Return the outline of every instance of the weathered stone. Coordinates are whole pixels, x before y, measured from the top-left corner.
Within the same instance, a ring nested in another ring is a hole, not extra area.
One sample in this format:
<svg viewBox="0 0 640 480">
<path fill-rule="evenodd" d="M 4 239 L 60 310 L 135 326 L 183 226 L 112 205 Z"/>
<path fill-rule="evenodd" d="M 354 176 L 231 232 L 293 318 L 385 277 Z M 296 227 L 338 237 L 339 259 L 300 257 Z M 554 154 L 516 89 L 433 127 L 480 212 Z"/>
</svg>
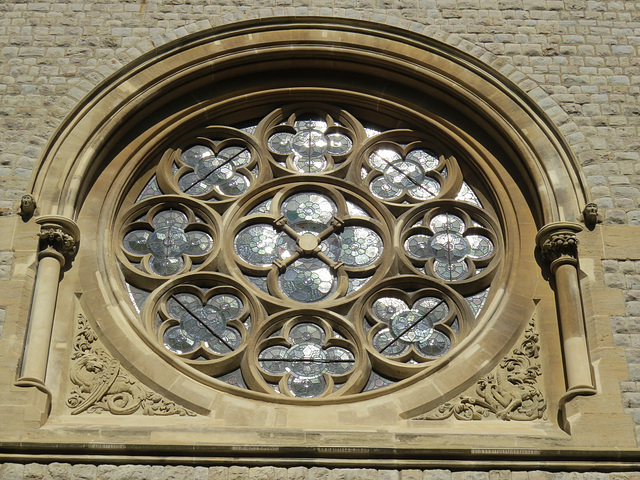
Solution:
<svg viewBox="0 0 640 480">
<path fill-rule="evenodd" d="M 24 465 L 21 464 L 5 463 L 0 465 L 0 478 L 4 480 L 24 480 L 25 470 Z"/>
</svg>

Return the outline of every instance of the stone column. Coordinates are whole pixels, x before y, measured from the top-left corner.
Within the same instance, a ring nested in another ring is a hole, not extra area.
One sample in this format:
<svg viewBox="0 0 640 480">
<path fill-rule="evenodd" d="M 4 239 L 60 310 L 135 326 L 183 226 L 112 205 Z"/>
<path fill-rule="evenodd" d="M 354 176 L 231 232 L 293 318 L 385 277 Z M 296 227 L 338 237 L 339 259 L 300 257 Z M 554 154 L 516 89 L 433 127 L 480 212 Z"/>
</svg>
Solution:
<svg viewBox="0 0 640 480">
<path fill-rule="evenodd" d="M 42 410 L 41 415 L 46 420 L 50 406 L 51 394 L 45 383 L 49 353 L 60 275 L 64 266 L 69 264 L 75 255 L 79 238 L 79 229 L 73 221 L 65 217 L 57 216 L 42 216 L 35 221 L 42 226 L 39 234 L 38 264 L 26 338 L 20 376 L 15 385 L 26 387 L 33 387 L 45 394 L 46 399 L 40 403 L 38 410 Z"/>
<path fill-rule="evenodd" d="M 578 256 L 577 249 L 578 241 L 576 234 L 583 230 L 579 224 L 564 222 L 556 222 L 545 226 L 537 233 L 536 242 L 541 250 L 542 257 L 548 265 L 555 282 L 556 299 L 562 342 L 567 392 L 566 398 L 581 394 L 591 394 L 596 393 L 585 331 L 584 315 L 578 272 Z"/>
</svg>

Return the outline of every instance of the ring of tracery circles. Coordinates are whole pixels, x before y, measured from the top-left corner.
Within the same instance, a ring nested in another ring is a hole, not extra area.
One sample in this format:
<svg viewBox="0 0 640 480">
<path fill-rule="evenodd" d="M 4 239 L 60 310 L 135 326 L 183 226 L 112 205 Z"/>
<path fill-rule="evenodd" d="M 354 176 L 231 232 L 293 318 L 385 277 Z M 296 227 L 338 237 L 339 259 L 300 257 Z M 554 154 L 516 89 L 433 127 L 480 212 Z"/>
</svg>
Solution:
<svg viewBox="0 0 640 480">
<path fill-rule="evenodd" d="M 366 125 L 345 111 L 301 108 L 283 112 L 280 108 L 248 127 L 212 126 L 185 133 L 179 143 L 168 146 L 133 204 L 123 208 L 117 228 L 116 252 L 134 309 L 160 350 L 246 395 L 256 392 L 280 398 L 304 400 L 343 397 L 389 388 L 443 362 L 473 332 L 499 266 L 503 248 L 500 224 L 486 198 L 481 200 L 476 186 L 466 180 L 453 154 L 430 146 L 429 138 L 411 129 L 387 130 Z"/>
</svg>

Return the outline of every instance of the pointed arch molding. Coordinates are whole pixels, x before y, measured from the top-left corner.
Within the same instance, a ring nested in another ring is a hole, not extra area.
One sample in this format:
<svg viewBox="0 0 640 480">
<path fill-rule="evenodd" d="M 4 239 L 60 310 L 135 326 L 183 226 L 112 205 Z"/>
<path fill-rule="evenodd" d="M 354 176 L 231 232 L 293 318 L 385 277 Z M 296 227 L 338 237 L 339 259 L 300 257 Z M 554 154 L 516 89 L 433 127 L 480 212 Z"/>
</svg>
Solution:
<svg viewBox="0 0 640 480">
<path fill-rule="evenodd" d="M 472 48 L 469 54 L 435 39 L 403 29 L 364 21 L 307 17 L 276 17 L 221 26 L 180 38 L 142 55 L 104 81 L 85 97 L 65 120 L 49 143 L 32 179 L 31 190 L 45 213 L 74 219 L 96 176 L 109 162 L 121 141 L 139 126 L 186 97 L 191 96 L 191 112 L 201 112 L 214 102 L 219 108 L 233 93 L 235 101 L 244 89 L 248 99 L 258 91 L 247 77 L 259 78 L 262 90 L 275 75 L 291 74 L 291 88 L 304 71 L 325 71 L 334 84 L 337 90 L 348 90 L 357 83 L 362 102 L 375 107 L 376 102 L 406 105 L 430 118 L 436 112 L 441 123 L 450 122 L 460 141 L 492 143 L 492 152 L 511 173 L 529 201 L 538 227 L 551 222 L 575 221 L 586 202 L 586 194 L 578 163 L 559 129 L 540 106 L 540 98 L 534 99 L 513 81 L 475 56 Z M 236 84 L 234 93 L 225 89 L 235 75 L 247 83 Z M 221 89 L 203 94 L 205 85 L 219 83 Z M 458 117 L 467 119 L 461 123 L 446 113 L 452 105 Z M 533 93 L 544 95 L 539 87 Z"/>
</svg>

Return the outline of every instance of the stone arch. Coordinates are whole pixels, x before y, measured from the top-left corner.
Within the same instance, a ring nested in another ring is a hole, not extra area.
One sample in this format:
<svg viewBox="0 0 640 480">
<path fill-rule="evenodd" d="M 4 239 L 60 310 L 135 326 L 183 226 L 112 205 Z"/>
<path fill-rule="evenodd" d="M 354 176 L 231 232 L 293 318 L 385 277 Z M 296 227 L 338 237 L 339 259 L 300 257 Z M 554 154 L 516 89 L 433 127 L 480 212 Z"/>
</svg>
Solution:
<svg viewBox="0 0 640 480">
<path fill-rule="evenodd" d="M 182 82 L 179 74 L 169 79 L 151 78 L 162 65 L 172 64 L 176 70 L 192 63 L 182 52 L 207 43 L 215 44 L 217 38 L 248 35 L 255 29 L 275 30 L 285 25 L 317 28 L 323 25 L 344 33 L 363 34 L 380 41 L 403 42 L 430 51 L 441 66 L 434 70 L 433 81 L 447 83 L 466 101 L 473 97 L 485 106 L 475 105 L 487 115 L 492 110 L 499 125 L 493 133 L 509 140 L 516 155 L 526 159 L 524 169 L 532 176 L 529 187 L 531 196 L 539 205 L 538 226 L 554 221 L 575 221 L 589 196 L 574 151 L 583 151 L 590 148 L 569 117 L 543 89 L 515 67 L 481 47 L 438 28 L 393 16 L 332 9 L 333 18 L 322 8 L 322 17 L 317 17 L 318 9 L 303 7 L 295 10 L 296 17 L 280 17 L 274 9 L 261 9 L 246 13 L 251 19 L 239 22 L 235 15 L 223 15 L 214 22 L 206 20 L 175 29 L 169 33 L 155 37 L 123 53 L 131 61 L 120 69 L 109 68 L 113 73 L 93 89 L 89 82 L 76 86 L 67 99 L 75 103 L 82 99 L 59 127 L 45 149 L 32 177 L 28 192 L 35 195 L 43 213 L 58 214 L 74 218 L 81 196 L 82 185 L 90 183 L 91 172 L 101 170 L 96 161 L 105 151 L 105 132 L 111 132 L 138 108 L 141 97 L 153 95 L 161 85 L 165 89 L 170 82 Z M 337 38 L 330 42 L 333 49 L 350 48 L 350 41 Z M 458 78 L 446 70 L 455 65 Z M 199 68 L 208 68 L 202 61 Z M 532 127 L 536 134 L 529 134 Z"/>
<path fill-rule="evenodd" d="M 302 76 L 308 97 L 319 84 L 323 92 L 349 93 L 358 109 L 401 120 L 401 109 L 411 109 L 424 125 L 440 125 L 462 152 L 470 152 L 469 161 L 497 197 L 507 198 L 514 191 L 519 209 L 510 209 L 505 222 L 514 228 L 509 234 L 517 247 L 511 250 L 510 263 L 531 272 L 538 270 L 532 257 L 534 232 L 545 224 L 572 221 L 578 217 L 587 197 L 577 161 L 556 124 L 534 98 L 544 98 L 540 90 L 511 67 L 458 37 L 447 36 L 446 43 L 412 31 L 410 23 L 399 22 L 400 27 L 341 18 L 334 19 L 269 17 L 261 20 L 229 24 L 184 36 L 139 56 L 88 94 L 54 135 L 35 173 L 31 190 L 45 215 L 37 221 L 69 222 L 67 236 L 80 237 L 73 228 L 81 210 L 92 212 L 115 211 L 122 199 L 119 193 L 100 199 L 89 191 L 126 191 L 152 154 L 161 154 L 149 139 L 171 130 L 172 123 L 179 121 L 182 129 L 194 127 L 215 108 L 232 116 L 244 111 L 274 103 L 297 88 L 295 73 L 301 68 L 309 71 Z M 490 314 L 492 328 L 485 329 L 483 348 L 476 348 L 467 361 L 483 368 L 499 358 L 520 330 L 522 318 L 530 319 L 535 309 L 532 297 L 536 279 L 507 268 L 510 279 L 503 302 Z M 394 407 L 403 419 L 426 412 L 451 392 L 471 384 L 477 371 L 452 380 L 443 368 L 427 395 L 420 387 L 404 396 L 409 400 Z M 82 302 L 115 306 L 122 296 L 95 284 L 95 272 L 108 270 L 96 254 L 95 224 L 87 230 L 95 245 L 81 252 L 79 262 L 85 262 L 76 283 L 86 290 Z M 124 317 L 104 307 L 95 322 L 106 331 L 119 331 L 109 345 L 125 357 L 124 350 L 144 352 L 133 362 L 139 374 L 153 361 L 138 338 L 121 350 L 114 344 L 126 344 L 132 330 L 121 329 Z M 486 340 L 506 309 L 518 318 L 503 329 L 499 336 Z M 171 395 L 171 378 L 147 375 L 145 380 Z M 37 360 L 45 366 L 23 381 L 42 386 L 47 359 Z M 210 408 L 205 401 L 190 406 L 205 412 Z M 202 392 L 202 384 L 191 383 L 194 392 Z M 579 359 L 585 366 L 586 377 L 590 377 L 590 364 Z M 550 115 L 561 115 L 547 102 Z M 105 221 L 97 231 L 110 230 Z M 491 60 L 500 70 L 486 66 Z M 433 27 L 423 27 L 437 36 Z M 526 212 L 521 219 L 515 212 Z"/>
</svg>

